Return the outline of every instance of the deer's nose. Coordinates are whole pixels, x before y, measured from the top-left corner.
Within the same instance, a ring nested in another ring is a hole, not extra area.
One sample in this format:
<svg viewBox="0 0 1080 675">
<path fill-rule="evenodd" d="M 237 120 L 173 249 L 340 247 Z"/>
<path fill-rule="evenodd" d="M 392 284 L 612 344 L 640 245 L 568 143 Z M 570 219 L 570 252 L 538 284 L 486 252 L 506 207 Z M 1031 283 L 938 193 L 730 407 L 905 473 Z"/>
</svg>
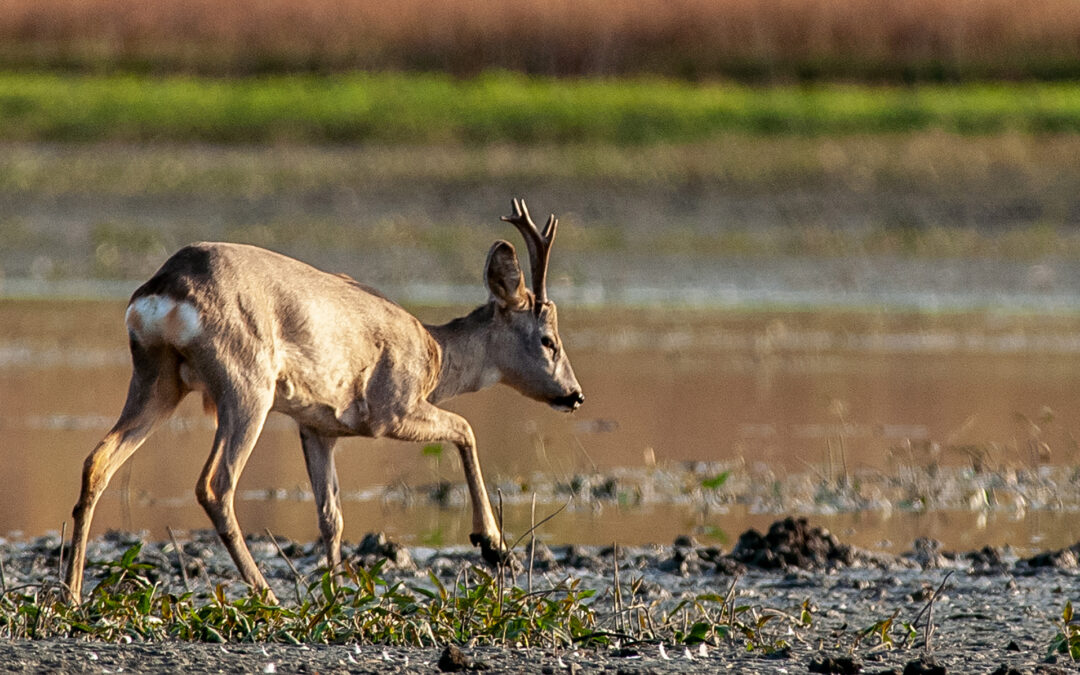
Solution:
<svg viewBox="0 0 1080 675">
<path fill-rule="evenodd" d="M 585 400 L 584 394 L 579 390 L 568 395 L 556 398 L 550 401 L 551 406 L 557 409 L 568 411 L 575 411 Z"/>
</svg>

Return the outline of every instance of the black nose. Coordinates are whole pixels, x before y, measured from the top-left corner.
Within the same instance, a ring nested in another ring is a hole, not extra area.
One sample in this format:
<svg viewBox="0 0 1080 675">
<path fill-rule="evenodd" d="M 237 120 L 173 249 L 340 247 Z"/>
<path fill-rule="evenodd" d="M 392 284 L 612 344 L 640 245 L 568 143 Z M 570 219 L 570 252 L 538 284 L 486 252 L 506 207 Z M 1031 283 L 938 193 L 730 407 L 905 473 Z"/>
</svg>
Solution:
<svg viewBox="0 0 1080 675">
<path fill-rule="evenodd" d="M 561 408 L 565 408 L 571 410 L 575 410 L 584 402 L 585 398 L 583 393 L 579 391 L 555 399 L 551 401 L 551 405 Z"/>
</svg>

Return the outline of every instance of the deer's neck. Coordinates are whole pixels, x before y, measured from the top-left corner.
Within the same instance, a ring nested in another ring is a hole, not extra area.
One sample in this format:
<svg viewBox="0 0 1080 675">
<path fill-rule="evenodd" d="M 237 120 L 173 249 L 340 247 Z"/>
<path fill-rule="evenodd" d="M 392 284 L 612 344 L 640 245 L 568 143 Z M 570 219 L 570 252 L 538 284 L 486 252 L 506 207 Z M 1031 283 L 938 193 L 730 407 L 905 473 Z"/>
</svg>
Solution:
<svg viewBox="0 0 1080 675">
<path fill-rule="evenodd" d="M 499 372 L 490 355 L 491 331 L 494 321 L 494 306 L 490 303 L 476 309 L 468 315 L 437 326 L 425 326 L 441 348 L 442 358 L 438 384 L 429 397 L 430 402 L 436 403 L 460 394 L 478 391 L 499 382 Z"/>
</svg>

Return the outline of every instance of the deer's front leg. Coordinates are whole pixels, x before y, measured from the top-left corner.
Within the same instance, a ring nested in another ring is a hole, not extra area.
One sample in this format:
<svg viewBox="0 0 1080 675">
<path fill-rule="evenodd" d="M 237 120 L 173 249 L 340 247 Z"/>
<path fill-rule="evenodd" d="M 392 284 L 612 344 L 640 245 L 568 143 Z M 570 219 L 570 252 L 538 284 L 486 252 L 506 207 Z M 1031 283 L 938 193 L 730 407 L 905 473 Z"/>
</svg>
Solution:
<svg viewBox="0 0 1080 675">
<path fill-rule="evenodd" d="M 483 558 L 493 566 L 503 561 L 506 557 L 507 549 L 497 522 L 494 516 L 482 474 L 471 428 L 466 421 L 465 428 L 468 432 L 468 441 L 461 443 L 455 442 L 462 461 L 472 506 L 473 522 L 473 530 L 470 536 L 470 542 L 475 546 L 480 547 Z"/>
<path fill-rule="evenodd" d="M 391 429 L 387 430 L 385 435 L 394 438 L 416 442 L 432 442 L 448 440 L 457 447 L 462 461 L 471 502 L 473 526 L 470 541 L 475 546 L 479 546 L 485 560 L 494 565 L 506 559 L 507 546 L 503 540 L 488 497 L 477 454 L 474 434 L 468 422 L 461 416 L 441 409 L 423 400 L 419 405 Z"/>
<path fill-rule="evenodd" d="M 340 492 L 334 457 L 335 438 L 322 436 L 312 429 L 304 427 L 300 432 L 305 461 L 318 512 L 318 521 L 324 545 L 328 567 L 333 570 L 341 561 L 341 542 L 343 522 L 340 504 Z"/>
</svg>

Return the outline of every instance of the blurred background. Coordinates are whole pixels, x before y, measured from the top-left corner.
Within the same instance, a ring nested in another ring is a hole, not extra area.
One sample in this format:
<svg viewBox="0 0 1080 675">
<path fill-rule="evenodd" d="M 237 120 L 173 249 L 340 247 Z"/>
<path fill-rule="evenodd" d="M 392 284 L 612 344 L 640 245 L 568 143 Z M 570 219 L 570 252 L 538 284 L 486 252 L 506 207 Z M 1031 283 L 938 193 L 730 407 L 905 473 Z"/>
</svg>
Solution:
<svg viewBox="0 0 1080 675">
<path fill-rule="evenodd" d="M 526 197 L 536 218 L 555 211 L 561 224 L 548 283 L 588 402 L 574 417 L 561 416 L 499 387 L 451 404 L 474 423 L 489 484 L 502 492 L 510 530 L 527 530 L 535 494 L 539 516 L 571 502 L 540 534 L 553 543 L 667 543 L 679 533 L 724 543 L 783 514 L 805 513 L 863 545 L 902 550 L 917 536 L 935 536 L 953 548 L 1008 544 L 1025 550 L 1080 540 L 1080 390 L 1080 15 L 1073 0 L 639 0 L 448 0 L 444 1 L 286 0 L 8 0 L 0 17 L 0 492 L 0 535 L 33 536 L 59 529 L 76 498 L 82 460 L 120 412 L 129 371 L 123 320 L 125 298 L 177 248 L 196 239 L 256 243 L 375 285 L 431 323 L 446 320 L 486 300 L 480 271 L 492 240 L 518 236 L 502 222 L 512 196 Z M 357 440 L 339 445 L 348 540 L 379 529 L 407 543 L 464 544 L 469 523 L 460 465 L 452 448 Z M 191 402 L 116 476 L 94 527 L 148 530 L 152 536 L 207 526 L 191 490 L 209 448 L 213 423 Z M 308 540 L 318 533 L 292 421 L 273 418 L 242 481 L 241 526 Z"/>
</svg>

